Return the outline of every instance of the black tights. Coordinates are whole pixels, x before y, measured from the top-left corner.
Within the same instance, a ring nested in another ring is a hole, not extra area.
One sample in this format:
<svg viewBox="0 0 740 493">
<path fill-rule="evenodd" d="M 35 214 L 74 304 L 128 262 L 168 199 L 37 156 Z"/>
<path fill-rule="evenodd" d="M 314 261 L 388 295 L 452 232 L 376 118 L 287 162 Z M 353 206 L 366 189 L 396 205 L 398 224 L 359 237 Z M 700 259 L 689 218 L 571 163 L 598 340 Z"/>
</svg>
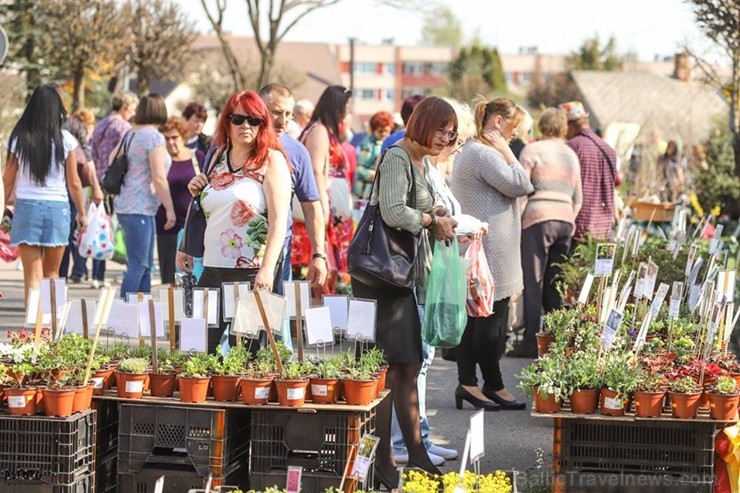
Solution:
<svg viewBox="0 0 740 493">
<path fill-rule="evenodd" d="M 455 350 L 458 372 L 459 384 L 466 386 L 477 386 L 476 363 L 480 368 L 486 390 L 498 391 L 504 389 L 504 384 L 499 364 L 505 349 L 508 328 L 509 298 L 505 298 L 494 303 L 494 313 L 487 317 L 469 317 L 460 345 Z"/>
<path fill-rule="evenodd" d="M 389 398 L 384 399 L 378 408 L 376 427 L 380 440 L 378 446 L 376 466 L 385 478 L 396 477 L 390 434 L 391 426 L 391 406 L 395 407 L 397 417 L 409 455 L 409 466 L 415 466 L 434 474 L 439 474 L 439 470 L 431 463 L 421 437 L 420 416 L 418 402 L 417 379 L 422 363 L 409 363 L 405 364 L 391 363 L 388 370 L 386 380 L 386 388 L 391 391 Z"/>
</svg>

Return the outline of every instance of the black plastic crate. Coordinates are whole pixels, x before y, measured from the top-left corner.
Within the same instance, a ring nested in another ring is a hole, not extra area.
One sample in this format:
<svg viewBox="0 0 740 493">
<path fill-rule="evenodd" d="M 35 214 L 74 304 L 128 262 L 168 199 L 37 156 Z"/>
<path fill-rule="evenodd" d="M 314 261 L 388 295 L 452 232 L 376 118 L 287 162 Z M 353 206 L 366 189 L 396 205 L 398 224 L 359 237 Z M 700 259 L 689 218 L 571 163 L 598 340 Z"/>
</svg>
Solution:
<svg viewBox="0 0 740 493">
<path fill-rule="evenodd" d="M 699 484 L 712 481 L 714 466 L 714 439 L 715 425 L 711 423 L 687 421 L 606 421 L 582 419 L 563 419 L 561 431 L 561 454 L 558 458 L 561 473 L 611 473 L 666 476 L 676 485 L 681 478 Z"/>
<path fill-rule="evenodd" d="M 112 493 L 116 491 L 117 485 L 117 453 L 113 452 L 108 454 L 107 456 L 97 456 L 96 461 L 95 486 L 95 493 Z"/>
<path fill-rule="evenodd" d="M 342 477 L 352 445 L 359 445 L 361 439 L 364 434 L 375 434 L 375 409 L 365 412 L 345 412 L 323 411 L 313 414 L 287 410 L 252 410 L 250 453 L 250 467 L 251 487 L 256 489 L 272 485 L 276 482 L 284 485 L 285 472 L 288 466 L 301 466 L 303 470 L 303 492 L 322 491 L 329 486 L 338 486 L 337 479 Z"/>
<path fill-rule="evenodd" d="M 338 477 L 333 474 L 307 472 L 303 471 L 301 477 L 301 492 L 306 493 L 322 493 L 332 487 L 338 489 L 341 483 L 341 475 Z M 286 488 L 286 471 L 278 471 L 280 472 L 262 473 L 258 473 L 250 472 L 249 479 L 249 490 L 262 491 L 270 487 L 276 487 L 280 489 Z M 370 491 L 373 481 L 373 470 L 370 468 L 367 484 L 368 486 L 366 491 Z M 356 488 L 361 488 L 361 485 Z"/>
<path fill-rule="evenodd" d="M 683 477 L 679 478 L 667 475 L 628 474 L 619 473 L 574 473 L 558 476 L 557 491 L 561 493 L 712 493 L 713 483 L 705 478 Z"/>
<path fill-rule="evenodd" d="M 245 462 L 249 447 L 249 410 L 231 409 L 210 409 L 195 407 L 169 406 L 149 406 L 120 404 L 120 414 L 118 444 L 118 473 L 135 473 L 141 470 L 145 464 L 165 464 L 190 466 L 202 477 L 210 475 L 221 476 L 228 465 L 241 460 Z"/>
<path fill-rule="evenodd" d="M 107 400 L 93 400 L 93 408 L 97 413 L 96 442 L 96 457 L 100 458 L 117 452 L 118 442 L 118 427 L 119 421 L 118 402 Z"/>
<path fill-rule="evenodd" d="M 164 476 L 165 480 L 163 493 L 185 493 L 192 488 L 204 488 L 208 477 L 202 477 L 190 468 L 180 466 L 151 468 L 147 467 L 136 473 L 118 473 L 118 493 L 153 493 L 155 483 L 159 477 Z M 226 471 L 225 476 L 212 476 L 212 486 L 227 485 L 235 485 L 245 489 L 247 485 L 247 476 L 244 465 L 239 464 L 232 464 Z"/>
<path fill-rule="evenodd" d="M 66 418 L 60 418 L 37 416 L 20 416 L 0 415 L 0 492 L 17 480 L 22 484 L 37 480 L 40 484 L 73 486 L 79 489 L 78 483 L 88 476 L 93 478 L 95 458 L 94 451 L 95 443 L 96 411 L 89 410 Z"/>
<path fill-rule="evenodd" d="M 51 484 L 47 483 L 43 480 L 25 480 L 21 479 L 5 481 L 0 481 L 0 491 L 3 493 L 94 493 L 94 474 L 88 473 L 80 476 L 73 482 L 69 484 L 61 484 L 57 483 Z"/>
</svg>

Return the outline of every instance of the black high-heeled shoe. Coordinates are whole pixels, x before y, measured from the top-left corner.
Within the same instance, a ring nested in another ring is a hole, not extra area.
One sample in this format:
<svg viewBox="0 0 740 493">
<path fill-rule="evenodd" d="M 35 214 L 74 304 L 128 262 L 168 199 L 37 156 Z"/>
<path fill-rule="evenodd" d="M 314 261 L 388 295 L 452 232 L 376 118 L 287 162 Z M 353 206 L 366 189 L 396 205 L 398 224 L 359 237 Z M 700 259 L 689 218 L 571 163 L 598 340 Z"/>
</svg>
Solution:
<svg viewBox="0 0 740 493">
<path fill-rule="evenodd" d="M 391 491 L 398 488 L 400 478 L 398 472 L 396 471 L 393 477 L 385 476 L 383 472 L 378 468 L 374 466 L 373 484 L 374 488 L 379 489 L 381 485 L 389 491 Z"/>
<path fill-rule="evenodd" d="M 526 409 L 526 403 L 516 400 L 508 400 L 501 397 L 497 395 L 495 391 L 488 390 L 484 388 L 483 391 L 484 395 L 494 402 L 499 405 L 502 410 L 522 410 Z"/>
<path fill-rule="evenodd" d="M 461 411 L 462 407 L 462 400 L 466 401 L 473 405 L 476 410 L 483 409 L 486 411 L 499 411 L 500 407 L 498 404 L 489 400 L 483 400 L 474 396 L 460 385 L 459 384 L 455 391 L 456 408 Z"/>
</svg>

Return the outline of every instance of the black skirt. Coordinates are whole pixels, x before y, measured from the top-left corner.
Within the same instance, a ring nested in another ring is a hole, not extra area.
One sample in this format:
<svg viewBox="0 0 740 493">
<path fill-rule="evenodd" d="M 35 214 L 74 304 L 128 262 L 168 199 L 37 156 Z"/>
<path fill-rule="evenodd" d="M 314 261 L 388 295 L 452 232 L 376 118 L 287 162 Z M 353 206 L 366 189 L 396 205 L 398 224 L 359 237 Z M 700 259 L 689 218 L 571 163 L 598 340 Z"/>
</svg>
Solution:
<svg viewBox="0 0 740 493">
<path fill-rule="evenodd" d="M 421 326 L 415 297 L 413 293 L 407 296 L 390 296 L 357 281 L 352 278 L 352 287 L 353 297 L 377 300 L 376 319 L 376 346 L 383 350 L 388 363 L 405 364 L 422 363 L 422 351 Z"/>
</svg>

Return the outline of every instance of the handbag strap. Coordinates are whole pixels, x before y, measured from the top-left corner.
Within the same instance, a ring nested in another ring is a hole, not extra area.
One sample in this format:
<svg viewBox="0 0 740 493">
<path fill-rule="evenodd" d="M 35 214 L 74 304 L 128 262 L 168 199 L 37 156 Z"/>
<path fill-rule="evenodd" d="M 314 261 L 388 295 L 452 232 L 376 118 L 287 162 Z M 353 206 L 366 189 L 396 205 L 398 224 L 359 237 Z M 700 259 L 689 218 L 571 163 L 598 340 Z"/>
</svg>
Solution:
<svg viewBox="0 0 740 493">
<path fill-rule="evenodd" d="M 606 151 L 602 147 L 598 142 L 589 135 L 583 132 L 582 135 L 592 141 L 597 148 L 598 148 L 604 157 L 608 164 L 613 175 L 615 174 L 615 167 L 610 157 Z"/>
<path fill-rule="evenodd" d="M 407 196 L 411 193 L 411 208 L 416 209 L 416 183 L 415 174 L 413 168 L 413 163 L 407 151 L 401 147 L 396 145 L 392 145 L 382 153 L 377 164 L 375 178 L 371 186 L 370 192 L 369 196 L 372 198 L 373 191 L 376 185 L 379 181 L 380 171 L 380 166 L 383 161 L 385 155 L 390 149 L 395 148 L 402 149 L 409 159 L 409 163 L 410 167 L 409 170 L 411 174 L 411 181 Z"/>
<path fill-rule="evenodd" d="M 199 175 L 200 173 L 200 169 L 199 164 L 197 160 L 196 151 L 192 149 L 191 157 L 191 161 L 195 176 Z"/>
</svg>

